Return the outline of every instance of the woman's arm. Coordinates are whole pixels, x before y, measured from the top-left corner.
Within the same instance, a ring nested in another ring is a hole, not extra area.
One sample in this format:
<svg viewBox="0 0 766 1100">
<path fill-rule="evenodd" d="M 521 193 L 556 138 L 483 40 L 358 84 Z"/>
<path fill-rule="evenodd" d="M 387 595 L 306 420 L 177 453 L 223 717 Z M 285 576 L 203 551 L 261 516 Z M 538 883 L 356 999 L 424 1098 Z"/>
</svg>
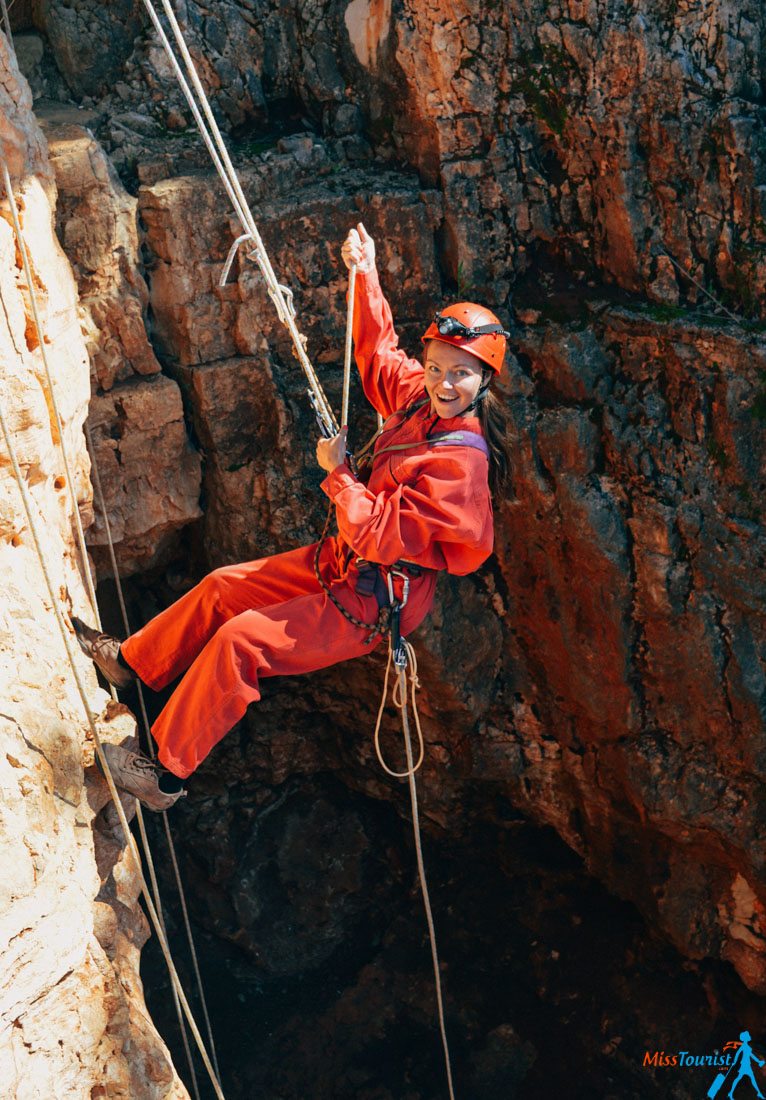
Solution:
<svg viewBox="0 0 766 1100">
<path fill-rule="evenodd" d="M 474 571 L 489 555 L 493 547 L 492 509 L 487 483 L 487 460 L 481 452 L 461 448 L 458 456 L 430 455 L 424 460 L 421 472 L 410 482 L 399 485 L 394 492 L 374 494 L 356 478 L 345 463 L 335 467 L 322 484 L 322 488 L 335 504 L 339 533 L 360 557 L 389 565 L 402 558 L 461 575 Z"/>
<path fill-rule="evenodd" d="M 381 288 L 375 263 L 375 245 L 363 225 L 359 223 L 356 229 L 350 231 L 341 250 L 346 266 L 357 265 L 353 322 L 355 356 L 365 394 L 375 409 L 386 416 L 408 404 L 423 389 L 423 366 L 417 360 L 409 358 L 399 347 L 390 308 Z"/>
</svg>

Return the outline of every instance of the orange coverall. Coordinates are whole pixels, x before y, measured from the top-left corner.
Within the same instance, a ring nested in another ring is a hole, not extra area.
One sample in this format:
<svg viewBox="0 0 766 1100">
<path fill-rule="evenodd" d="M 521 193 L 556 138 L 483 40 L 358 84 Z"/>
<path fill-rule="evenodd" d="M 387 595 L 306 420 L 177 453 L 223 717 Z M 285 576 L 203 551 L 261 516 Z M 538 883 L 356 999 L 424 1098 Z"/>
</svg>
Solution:
<svg viewBox="0 0 766 1100">
<path fill-rule="evenodd" d="M 184 672 L 183 678 L 151 728 L 162 764 L 179 777 L 187 777 L 260 695 L 259 677 L 310 672 L 369 652 L 382 638 L 366 643 L 370 631 L 348 622 L 321 588 L 313 572 L 316 543 L 281 554 L 219 568 L 122 644 L 123 657 L 145 683 L 158 691 Z M 343 463 L 322 481 L 322 488 L 335 505 L 339 536 L 325 541 L 319 569 L 337 599 L 355 617 L 373 625 L 379 610 L 375 596 L 356 593 L 357 557 L 390 566 L 401 558 L 429 570 L 411 580 L 408 602 L 402 612 L 402 634 L 411 632 L 431 610 L 437 570 L 463 575 L 472 572 L 490 555 L 493 544 L 493 521 L 486 454 L 466 445 L 431 447 L 419 443 L 429 429 L 481 432 L 477 417 L 434 418 L 427 403 L 402 424 L 399 417 L 378 439 L 375 449 L 412 441 L 414 447 L 375 458 L 366 486 Z M 389 307 L 375 272 L 357 275 L 353 325 L 356 359 L 367 398 L 386 417 L 424 395 L 424 367 L 400 351 Z"/>
</svg>

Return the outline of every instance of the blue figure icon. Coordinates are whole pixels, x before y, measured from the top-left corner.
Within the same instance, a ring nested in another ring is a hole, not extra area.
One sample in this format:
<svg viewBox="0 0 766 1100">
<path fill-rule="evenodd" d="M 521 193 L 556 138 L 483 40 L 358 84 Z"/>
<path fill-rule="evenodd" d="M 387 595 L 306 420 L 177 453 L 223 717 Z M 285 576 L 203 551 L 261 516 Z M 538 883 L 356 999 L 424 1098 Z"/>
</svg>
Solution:
<svg viewBox="0 0 766 1100">
<path fill-rule="evenodd" d="M 731 1068 L 737 1064 L 737 1059 L 740 1059 L 739 1066 L 739 1072 L 732 1084 L 729 1091 L 729 1100 L 734 1100 L 734 1091 L 741 1080 L 745 1077 L 749 1078 L 759 1098 L 765 1100 L 755 1079 L 752 1066 L 752 1060 L 762 1067 L 765 1063 L 763 1059 L 757 1058 L 750 1045 L 751 1036 L 749 1032 L 745 1030 L 740 1035 L 741 1045 L 738 1050 Z"/>
</svg>

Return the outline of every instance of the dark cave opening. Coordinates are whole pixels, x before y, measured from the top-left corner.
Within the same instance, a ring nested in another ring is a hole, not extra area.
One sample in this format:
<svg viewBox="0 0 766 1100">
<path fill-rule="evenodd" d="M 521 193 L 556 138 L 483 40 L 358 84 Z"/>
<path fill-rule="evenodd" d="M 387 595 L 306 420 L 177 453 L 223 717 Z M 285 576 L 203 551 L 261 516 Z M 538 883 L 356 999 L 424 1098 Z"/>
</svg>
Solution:
<svg viewBox="0 0 766 1100">
<path fill-rule="evenodd" d="M 230 1097 L 434 1100 L 447 1094 L 438 1028 L 426 925 L 416 876 L 411 832 L 395 808 L 351 791 L 333 774 L 291 778 L 278 792 L 256 869 L 240 835 L 222 858 L 231 871 L 210 888 L 205 878 L 222 856 L 198 848 L 207 842 L 195 826 L 233 793 L 192 792 L 176 826 L 192 899 L 195 929 L 226 1093 Z M 509 1098 L 697 1096 L 710 1085 L 703 1068 L 676 1073 L 642 1064 L 647 1050 L 718 1050 L 749 1020 L 757 1021 L 759 999 L 744 993 L 732 970 L 721 964 L 688 962 L 647 930 L 634 907 L 607 894 L 552 830 L 521 823 L 505 829 L 477 821 L 462 837 L 423 837 L 440 954 L 456 1095 L 493 1100 Z M 145 947 L 142 968 L 147 1002 L 183 1077 L 186 1071 L 163 964 L 154 942 Z M 232 934 L 230 904 L 220 896 L 221 881 L 235 894 L 259 888 L 250 940 L 241 926 Z M 191 978 L 169 881 L 166 890 L 174 926 L 171 938 L 186 981 Z M 278 837 L 306 828 L 303 845 L 283 845 Z M 320 837 L 311 832 L 319 813 L 325 829 Z M 321 878 L 327 888 L 318 905 L 315 891 Z M 230 866 L 238 850 L 243 860 Z"/>
</svg>

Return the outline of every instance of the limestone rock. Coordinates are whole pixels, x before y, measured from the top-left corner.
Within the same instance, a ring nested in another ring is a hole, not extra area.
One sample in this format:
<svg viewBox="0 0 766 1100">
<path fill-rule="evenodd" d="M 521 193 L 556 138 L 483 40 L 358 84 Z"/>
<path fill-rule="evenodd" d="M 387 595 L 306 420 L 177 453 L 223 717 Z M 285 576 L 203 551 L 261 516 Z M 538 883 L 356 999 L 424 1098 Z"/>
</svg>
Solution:
<svg viewBox="0 0 766 1100">
<path fill-rule="evenodd" d="M 45 153 L 45 143 L 38 126 L 30 125 L 32 98 L 29 84 L 19 69 L 15 56 L 4 34 L 0 29 L 0 150 L 13 180 L 17 179 L 26 171 L 34 172 L 46 177 L 50 174 Z"/>
<path fill-rule="evenodd" d="M 176 383 L 164 375 L 150 380 L 121 383 L 104 394 L 96 394 L 91 401 L 89 419 L 94 448 L 94 458 L 98 465 L 111 534 L 121 576 L 149 568 L 165 558 L 180 529 L 199 517 L 200 458 L 187 438 L 180 393 Z M 107 538 L 103 515 L 97 504 L 94 523 L 88 534 L 88 544 L 101 575 L 111 576 L 112 568 L 107 549 Z"/>
<path fill-rule="evenodd" d="M 149 295 L 139 267 L 139 244 L 136 200 L 126 192 L 104 152 L 88 130 L 73 124 L 52 123 L 46 125 L 51 164 L 55 173 L 58 195 L 56 213 L 58 234 L 76 276 L 94 376 L 92 388 L 110 389 L 114 383 L 134 376 L 159 373 L 160 368 L 148 339 L 144 318 Z"/>
<path fill-rule="evenodd" d="M 104 818 L 105 784 L 93 766 L 93 744 L 9 458 L 6 440 L 1 442 L 0 474 L 0 564 L 5 580 L 0 612 L 1 778 L 3 794 L 0 828 L 3 870 L 0 906 L 0 1076 L 3 1094 L 18 1100 L 58 1095 L 81 1098 L 103 1095 L 173 1100 L 187 1096 L 163 1043 L 146 1014 L 138 972 L 138 954 L 148 932 L 138 905 L 138 882 L 135 870 Z M 0 219 L 0 282 L 5 322 L 0 328 L 0 402 L 20 465 L 58 608 L 65 620 L 70 612 L 91 618 L 73 538 L 74 508 L 89 514 L 90 488 L 82 428 L 89 396 L 87 352 L 79 331 L 75 283 L 53 232 L 52 188 L 47 165 L 42 179 L 34 173 L 45 144 L 29 112 L 27 93 L 6 65 L 1 83 L 22 90 L 10 116 L 26 156 L 26 174 L 16 190 L 74 482 L 75 503 L 69 497 L 26 286 L 6 204 Z M 124 708 L 108 705 L 92 667 L 74 648 L 72 655 L 103 739 L 123 742 L 136 726 Z"/>
</svg>

